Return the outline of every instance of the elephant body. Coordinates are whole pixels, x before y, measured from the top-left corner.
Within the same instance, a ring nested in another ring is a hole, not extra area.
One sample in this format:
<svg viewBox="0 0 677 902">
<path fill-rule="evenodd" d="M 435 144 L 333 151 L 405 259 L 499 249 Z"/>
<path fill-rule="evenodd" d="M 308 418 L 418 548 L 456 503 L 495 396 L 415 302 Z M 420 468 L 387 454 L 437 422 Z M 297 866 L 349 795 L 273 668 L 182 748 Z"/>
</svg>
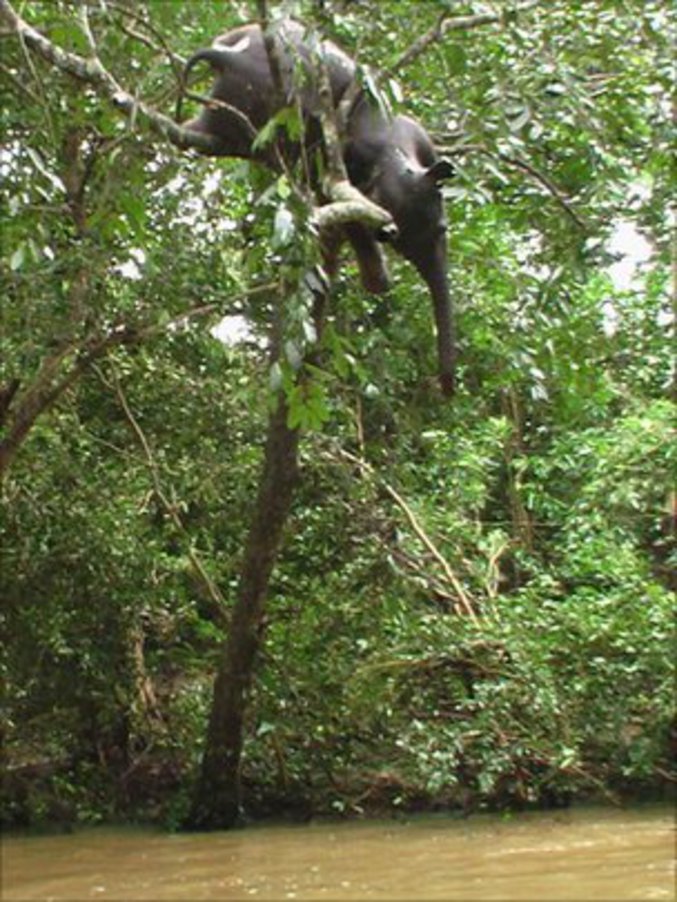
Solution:
<svg viewBox="0 0 677 902">
<path fill-rule="evenodd" d="M 208 61 L 216 74 L 210 97 L 214 101 L 184 126 L 218 139 L 216 154 L 257 160 L 276 168 L 279 152 L 290 161 L 298 157 L 302 149 L 310 161 L 323 143 L 319 114 L 321 109 L 314 60 L 321 53 L 328 74 L 333 102 L 336 108 L 356 79 L 356 64 L 332 42 L 325 41 L 312 51 L 303 25 L 287 19 L 276 34 L 283 97 L 276 89 L 263 33 L 256 23 L 239 27 L 216 39 L 212 47 L 196 52 L 186 64 L 186 74 L 198 61 Z M 413 263 L 429 287 L 433 303 L 437 332 L 440 386 L 445 394 L 452 394 L 454 381 L 454 341 L 447 273 L 446 224 L 439 183 L 453 173 L 449 163 L 438 158 L 431 137 L 417 121 L 404 115 L 389 116 L 362 91 L 358 91 L 349 108 L 344 131 L 343 157 L 350 182 L 369 198 L 391 214 L 398 232 L 390 241 L 395 250 Z M 346 236 L 354 248 L 365 289 L 380 294 L 389 286 L 383 255 L 374 232 L 356 221 L 345 228 Z M 304 119 L 303 141 L 285 137 L 275 145 L 253 148 L 255 136 L 277 112 L 293 102 L 294 97 L 299 97 Z"/>
</svg>

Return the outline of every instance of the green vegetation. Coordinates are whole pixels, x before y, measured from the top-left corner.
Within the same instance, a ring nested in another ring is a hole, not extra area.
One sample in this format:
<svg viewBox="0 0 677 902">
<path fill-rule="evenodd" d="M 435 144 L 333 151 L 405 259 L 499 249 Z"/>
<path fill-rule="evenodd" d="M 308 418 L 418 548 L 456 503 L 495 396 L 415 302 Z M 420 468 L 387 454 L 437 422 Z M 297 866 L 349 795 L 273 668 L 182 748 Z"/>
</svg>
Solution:
<svg viewBox="0 0 677 902">
<path fill-rule="evenodd" d="M 0 74 L 5 94 L 1 250 L 0 431 L 0 612 L 3 623 L 3 817 L 8 824 L 151 818 L 176 827 L 184 821 L 204 744 L 211 696 L 257 494 L 263 445 L 276 391 L 285 388 L 291 426 L 301 426 L 299 481 L 267 597 L 264 638 L 247 711 L 243 772 L 245 807 L 251 815 L 553 804 L 587 796 L 662 792 L 675 783 L 675 507 L 674 242 L 669 226 L 672 59 L 668 9 L 660 0 L 560 0 L 538 5 L 514 0 L 496 22 L 449 29 L 401 72 L 402 105 L 424 121 L 459 169 L 448 193 L 451 275 L 460 345 L 459 389 L 450 403 L 438 395 L 429 298 L 414 269 L 391 257 L 394 288 L 383 301 L 364 295 L 350 259 L 332 287 L 331 308 L 318 357 L 304 366 L 314 342 L 309 297 L 297 286 L 318 252 L 306 227 L 309 212 L 287 181 L 239 160 L 210 160 L 177 151 L 139 121 L 129 124 L 105 97 L 5 36 Z M 103 64 L 125 88 L 170 116 L 177 92 L 166 48 L 184 56 L 258 11 L 255 3 L 108 3 L 88 3 L 88 26 Z M 491 3 L 304 1 L 286 6 L 375 68 L 388 69 L 441 15 L 472 16 Z M 24 3 L 23 18 L 65 50 L 88 54 L 87 22 L 75 4 Z M 649 250 L 631 283 L 620 286 L 610 276 L 612 235 L 623 222 Z M 226 346 L 209 331 L 226 315 L 245 318 L 249 337 Z M 282 330 L 283 358 L 271 368 L 265 343 L 272 329 Z"/>
</svg>

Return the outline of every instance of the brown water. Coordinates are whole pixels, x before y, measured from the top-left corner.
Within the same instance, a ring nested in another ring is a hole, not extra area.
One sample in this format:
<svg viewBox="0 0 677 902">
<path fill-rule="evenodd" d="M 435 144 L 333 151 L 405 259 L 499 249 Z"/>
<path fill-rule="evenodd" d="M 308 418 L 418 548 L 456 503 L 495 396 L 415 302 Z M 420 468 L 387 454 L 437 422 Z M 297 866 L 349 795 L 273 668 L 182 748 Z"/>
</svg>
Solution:
<svg viewBox="0 0 677 902">
<path fill-rule="evenodd" d="M 171 835 L 145 830 L 98 828 L 61 836 L 4 838 L 2 850 L 2 900 L 168 900 L 172 899 L 345 900 L 596 900 L 675 899 L 674 826 L 672 811 L 662 806 L 629 810 L 585 809 L 546 814 L 528 813 L 505 818 L 480 815 L 462 821 L 445 817 L 423 817 L 404 822 L 378 822 L 256 827 L 234 832 L 211 834 Z"/>
</svg>

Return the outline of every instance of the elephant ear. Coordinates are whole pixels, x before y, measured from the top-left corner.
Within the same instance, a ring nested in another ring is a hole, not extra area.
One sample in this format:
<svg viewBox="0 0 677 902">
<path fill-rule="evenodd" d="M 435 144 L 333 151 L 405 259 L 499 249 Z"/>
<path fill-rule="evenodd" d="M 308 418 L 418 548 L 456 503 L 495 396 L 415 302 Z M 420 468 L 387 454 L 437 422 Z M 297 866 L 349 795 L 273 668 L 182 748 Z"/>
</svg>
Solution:
<svg viewBox="0 0 677 902">
<path fill-rule="evenodd" d="M 425 176 L 436 184 L 438 184 L 454 176 L 456 171 L 452 163 L 445 159 L 440 159 L 427 169 L 425 173 Z"/>
</svg>

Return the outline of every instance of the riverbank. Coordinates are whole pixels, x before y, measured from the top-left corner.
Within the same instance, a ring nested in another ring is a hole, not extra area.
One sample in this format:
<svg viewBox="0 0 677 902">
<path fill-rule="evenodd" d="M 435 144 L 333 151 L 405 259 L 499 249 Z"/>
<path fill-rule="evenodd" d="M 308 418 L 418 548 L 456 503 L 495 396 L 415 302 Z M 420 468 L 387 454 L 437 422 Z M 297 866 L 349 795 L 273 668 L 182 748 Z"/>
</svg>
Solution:
<svg viewBox="0 0 677 902">
<path fill-rule="evenodd" d="M 441 813 L 462 818 L 481 813 L 508 814 L 520 812 L 561 810 L 583 805 L 622 807 L 676 802 L 677 787 L 667 774 L 655 774 L 652 781 L 621 781 L 605 786 L 588 786 L 577 793 L 568 791 L 533 794 L 482 794 L 470 785 L 432 793 L 423 786 L 405 782 L 394 772 L 362 772 L 311 787 L 293 786 L 275 788 L 245 780 L 244 824 L 331 822 L 400 818 Z M 2 788 L 2 822 L 5 829 L 54 832 L 70 831 L 82 826 L 140 824 L 172 831 L 179 830 L 189 801 L 191 785 L 176 761 L 150 757 L 127 772 L 61 762 L 35 763 L 5 770 Z"/>
</svg>

